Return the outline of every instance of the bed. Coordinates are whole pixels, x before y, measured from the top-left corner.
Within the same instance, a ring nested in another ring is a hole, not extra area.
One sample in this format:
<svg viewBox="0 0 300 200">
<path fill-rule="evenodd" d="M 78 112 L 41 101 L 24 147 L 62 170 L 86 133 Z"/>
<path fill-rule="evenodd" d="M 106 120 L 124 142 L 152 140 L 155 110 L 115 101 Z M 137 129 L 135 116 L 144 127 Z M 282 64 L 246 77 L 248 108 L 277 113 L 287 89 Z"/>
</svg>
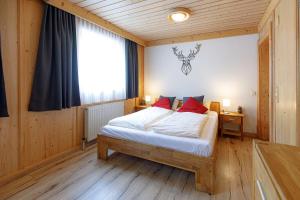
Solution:
<svg viewBox="0 0 300 200">
<path fill-rule="evenodd" d="M 208 119 L 201 132 L 201 138 L 192 138 L 180 137 L 157 133 L 151 129 L 147 130 L 141 129 L 135 129 L 129 126 L 118 126 L 111 124 L 105 126 L 98 135 L 97 139 L 98 145 L 98 159 L 107 160 L 108 156 L 108 149 L 160 163 L 193 172 L 195 173 L 195 185 L 197 190 L 213 194 L 214 185 L 216 153 L 216 147 L 218 127 L 218 115 L 220 111 L 220 106 L 219 102 L 210 102 L 210 110 L 207 115 Z M 154 117 L 153 115 L 153 120 L 161 120 Z"/>
</svg>

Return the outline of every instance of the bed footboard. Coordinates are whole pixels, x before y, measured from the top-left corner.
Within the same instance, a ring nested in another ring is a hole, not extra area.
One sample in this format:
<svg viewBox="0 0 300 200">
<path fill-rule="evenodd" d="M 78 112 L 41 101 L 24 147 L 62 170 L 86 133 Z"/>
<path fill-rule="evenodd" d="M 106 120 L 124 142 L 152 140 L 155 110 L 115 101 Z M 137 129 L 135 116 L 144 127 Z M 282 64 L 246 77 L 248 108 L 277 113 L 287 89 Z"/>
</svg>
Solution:
<svg viewBox="0 0 300 200">
<path fill-rule="evenodd" d="M 206 192 L 210 194 L 213 194 L 214 190 L 214 185 L 215 173 L 214 168 L 215 170 L 215 165 L 214 161 L 211 161 L 211 163 L 204 163 L 200 166 L 197 167 L 200 167 L 196 170 L 195 171 L 195 185 L 197 190 L 200 191 Z"/>
<path fill-rule="evenodd" d="M 101 138 L 99 135 L 97 138 L 98 149 L 97 153 L 98 155 L 98 159 L 105 160 L 107 160 L 108 156 L 108 145 L 104 142 L 106 141 L 101 140 Z"/>
<path fill-rule="evenodd" d="M 102 135 L 98 135 L 97 142 L 98 140 L 98 158 L 102 160 L 107 160 L 108 156 L 108 149 L 114 150 L 118 152 L 145 159 L 163 164 L 169 165 L 178 168 L 193 172 L 195 173 L 195 184 L 197 190 L 213 194 L 214 184 L 215 154 L 215 150 L 211 157 L 202 157 L 191 154 L 151 145 L 148 145 L 126 140 L 118 139 Z"/>
</svg>

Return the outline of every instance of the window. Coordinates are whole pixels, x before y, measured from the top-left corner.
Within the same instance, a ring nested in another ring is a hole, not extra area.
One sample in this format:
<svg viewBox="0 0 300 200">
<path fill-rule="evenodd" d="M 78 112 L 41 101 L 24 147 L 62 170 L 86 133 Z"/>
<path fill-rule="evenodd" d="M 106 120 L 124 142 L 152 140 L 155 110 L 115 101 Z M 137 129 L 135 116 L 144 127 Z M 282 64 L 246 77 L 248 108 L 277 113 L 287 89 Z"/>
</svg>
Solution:
<svg viewBox="0 0 300 200">
<path fill-rule="evenodd" d="M 126 93 L 126 84 L 125 61 L 125 39 L 84 20 L 78 18 L 76 19 L 77 33 L 78 71 L 79 75 L 79 83 L 81 100 L 82 104 L 88 104 L 106 101 L 125 99 Z"/>
</svg>

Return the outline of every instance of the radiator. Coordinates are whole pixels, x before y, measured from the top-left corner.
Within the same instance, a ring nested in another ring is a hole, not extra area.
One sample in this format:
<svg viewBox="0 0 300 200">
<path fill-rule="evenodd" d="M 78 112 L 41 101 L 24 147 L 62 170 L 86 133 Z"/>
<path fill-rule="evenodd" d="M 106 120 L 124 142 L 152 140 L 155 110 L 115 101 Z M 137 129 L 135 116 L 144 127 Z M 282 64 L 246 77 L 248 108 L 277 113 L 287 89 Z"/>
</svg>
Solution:
<svg viewBox="0 0 300 200">
<path fill-rule="evenodd" d="M 89 107 L 85 109 L 85 141 L 88 142 L 97 138 L 97 134 L 100 132 L 101 128 L 107 124 L 111 119 L 124 115 L 124 101 L 119 101 L 121 102 L 116 102 L 98 105 Z"/>
</svg>

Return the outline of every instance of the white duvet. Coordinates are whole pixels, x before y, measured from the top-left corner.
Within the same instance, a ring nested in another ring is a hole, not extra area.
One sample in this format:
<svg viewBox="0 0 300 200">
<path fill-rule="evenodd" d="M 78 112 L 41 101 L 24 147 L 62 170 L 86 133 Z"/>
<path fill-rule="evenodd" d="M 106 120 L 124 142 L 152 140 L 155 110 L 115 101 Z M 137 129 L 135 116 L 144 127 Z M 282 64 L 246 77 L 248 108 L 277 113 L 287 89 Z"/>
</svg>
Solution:
<svg viewBox="0 0 300 200">
<path fill-rule="evenodd" d="M 157 133 L 175 136 L 182 137 L 191 137 L 196 138 L 201 136 L 200 134 L 208 119 L 208 118 L 207 114 L 200 114 L 188 112 L 174 112 L 174 113 L 157 122 L 152 124 L 151 127 L 152 130 Z"/>
<path fill-rule="evenodd" d="M 147 130 L 150 126 L 150 125 L 167 116 L 173 113 L 173 111 L 171 110 L 166 109 L 157 107 L 151 107 L 146 109 L 145 109 L 131 114 L 120 117 L 113 119 L 108 122 L 108 125 L 121 127 L 134 129 L 143 130 Z"/>
</svg>

